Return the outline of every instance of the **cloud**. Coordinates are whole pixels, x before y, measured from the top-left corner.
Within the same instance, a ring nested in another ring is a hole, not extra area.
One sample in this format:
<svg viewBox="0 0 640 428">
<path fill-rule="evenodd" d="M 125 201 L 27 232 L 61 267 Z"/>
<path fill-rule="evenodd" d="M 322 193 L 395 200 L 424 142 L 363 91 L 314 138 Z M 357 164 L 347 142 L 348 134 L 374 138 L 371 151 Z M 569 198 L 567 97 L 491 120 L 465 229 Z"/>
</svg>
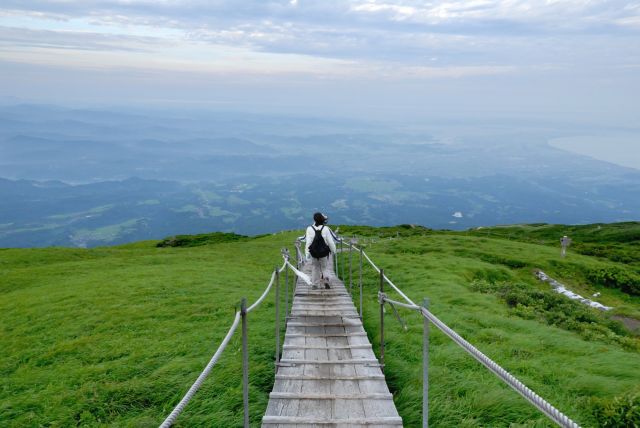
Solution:
<svg viewBox="0 0 640 428">
<path fill-rule="evenodd" d="M 152 37 L 145 37 L 70 31 L 36 30 L 22 28 L 0 27 L 0 46 L 20 48 L 48 48 L 93 51 L 121 51 L 138 52 L 149 51 L 149 45 L 159 46 L 166 43 L 166 40 Z"/>
<path fill-rule="evenodd" d="M 117 69 L 119 82 L 125 82 L 127 73 L 137 76 L 129 82 L 131 89 L 138 86 L 141 76 L 162 75 L 160 87 L 200 84 L 212 80 L 238 83 L 244 79 L 251 88 L 262 87 L 269 103 L 274 97 L 271 87 L 282 88 L 277 94 L 307 85 L 314 97 L 357 95 L 349 99 L 361 99 L 374 92 L 381 95 L 368 99 L 375 105 L 383 97 L 395 97 L 399 105 L 409 105 L 396 92 L 412 100 L 411 108 L 420 108 L 422 102 L 437 93 L 441 102 L 450 102 L 454 109 L 467 104 L 466 97 L 477 96 L 476 104 L 484 106 L 497 90 L 503 91 L 505 101 L 518 96 L 528 105 L 533 97 L 539 106 L 549 104 L 568 106 L 571 99 L 617 105 L 640 85 L 637 67 L 640 62 L 640 6 L 636 1 L 548 0 L 447 0 L 443 1 L 377 0 L 137 0 L 4 0 L 0 8 L 0 58 L 16 64 L 32 64 L 32 73 L 47 66 L 100 72 Z M 335 92 L 317 89 L 330 81 Z M 567 83 L 575 89 L 562 96 Z"/>
<path fill-rule="evenodd" d="M 326 0 L 321 1 L 303 0 L 298 1 L 246 0 L 239 2 L 230 0 L 212 1 L 206 0 L 159 1 L 86 0 L 64 1 L 28 0 L 4 0 L 2 9 L 7 13 L 30 14 L 68 19 L 90 17 L 98 21 L 105 19 L 113 22 L 114 16 L 131 23 L 192 28 L 222 29 L 244 23 L 256 24 L 263 22 L 289 23 L 321 28 L 328 27 L 344 30 L 349 29 L 383 28 L 390 31 L 429 31 L 471 34 L 478 32 L 501 32 L 506 28 L 525 29 L 549 32 L 576 31 L 590 32 L 594 29 L 614 31 L 613 28 L 640 15 L 637 3 L 629 1 L 608 1 L 566 0 L 560 1 L 538 0 L 501 0 L 497 1 L 475 0 L 454 0 L 429 2 L 404 0 L 392 2 L 359 0 L 352 1 Z"/>
<path fill-rule="evenodd" d="M 640 34 L 640 9 L 636 3 L 624 1 L 596 2 L 584 0 L 497 0 L 453 0 L 429 2 L 403 0 L 393 1 L 353 0 L 294 1 L 166 0 L 85 0 L 81 1 L 37 0 L 5 0 L 0 11 L 0 22 L 5 28 L 0 36 L 7 45 L 76 49 L 151 51 L 158 49 L 158 44 L 166 43 L 170 52 L 178 53 L 177 45 L 184 48 L 183 56 L 217 58 L 216 52 L 240 49 L 245 53 L 274 54 L 274 60 L 288 54 L 298 59 L 310 57 L 369 65 L 372 70 L 381 70 L 379 63 L 405 70 L 408 74 L 427 78 L 438 76 L 483 75 L 490 71 L 505 70 L 521 72 L 584 67 L 598 57 L 606 57 L 614 68 L 640 60 L 640 52 L 627 40 Z M 606 46 L 602 49 L 598 46 L 603 39 Z"/>
</svg>

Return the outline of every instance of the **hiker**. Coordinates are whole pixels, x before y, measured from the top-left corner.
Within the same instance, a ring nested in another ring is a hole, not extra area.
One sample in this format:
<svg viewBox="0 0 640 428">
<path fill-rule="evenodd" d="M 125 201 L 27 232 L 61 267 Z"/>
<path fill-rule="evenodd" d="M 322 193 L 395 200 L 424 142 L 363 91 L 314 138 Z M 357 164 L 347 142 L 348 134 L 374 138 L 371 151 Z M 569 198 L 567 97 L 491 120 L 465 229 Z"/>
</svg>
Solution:
<svg viewBox="0 0 640 428">
<path fill-rule="evenodd" d="M 317 289 L 319 285 L 324 285 L 325 289 L 330 289 L 329 279 L 327 269 L 331 262 L 330 253 L 336 254 L 336 246 L 331 231 L 326 225 L 328 217 L 318 211 L 313 215 L 314 224 L 307 227 L 306 233 L 305 250 L 305 255 L 307 260 L 312 259 L 312 288 Z"/>
<path fill-rule="evenodd" d="M 571 243 L 571 239 L 566 235 L 565 235 L 561 238 L 560 243 L 561 241 L 561 257 L 563 257 L 563 259 L 566 255 L 567 248 Z"/>
</svg>

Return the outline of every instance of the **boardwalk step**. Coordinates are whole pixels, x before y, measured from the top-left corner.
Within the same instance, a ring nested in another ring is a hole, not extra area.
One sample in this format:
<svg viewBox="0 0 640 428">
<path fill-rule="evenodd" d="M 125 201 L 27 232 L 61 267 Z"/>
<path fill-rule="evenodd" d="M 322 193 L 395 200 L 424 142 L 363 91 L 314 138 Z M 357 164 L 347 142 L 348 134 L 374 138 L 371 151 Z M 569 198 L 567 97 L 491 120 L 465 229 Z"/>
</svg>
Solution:
<svg viewBox="0 0 640 428">
<path fill-rule="evenodd" d="M 367 336 L 366 332 L 351 332 L 349 333 L 286 333 L 285 338 L 290 337 L 351 337 L 358 336 L 365 337 Z"/>
<path fill-rule="evenodd" d="M 335 346 L 318 346 L 296 345 L 284 345 L 282 349 L 298 349 L 302 350 L 315 349 L 323 350 L 334 349 L 370 349 L 372 348 L 371 344 L 353 344 L 355 345 Z"/>
<path fill-rule="evenodd" d="M 342 323 L 331 322 L 325 323 L 313 323 L 297 322 L 293 321 L 288 323 L 287 326 L 298 327 L 360 327 L 362 323 L 353 323 L 352 324 Z"/>
<path fill-rule="evenodd" d="M 305 313 L 294 312 L 290 315 L 289 319 L 291 319 L 308 316 L 325 316 L 329 317 L 334 316 L 341 316 L 347 319 L 360 319 L 359 315 L 354 311 L 352 315 L 348 315 L 344 313 L 326 312 L 303 312 Z"/>
<path fill-rule="evenodd" d="M 291 317 L 323 317 L 327 318 L 331 317 L 338 318 L 352 318 L 357 317 L 357 313 L 354 308 L 337 312 L 338 309 L 329 307 L 325 309 L 301 309 L 297 308 L 291 312 Z M 317 315 L 314 313 L 318 313 Z"/>
<path fill-rule="evenodd" d="M 268 424 L 274 424 L 293 425 L 297 426 L 304 425 L 322 425 L 339 426 L 343 425 L 348 426 L 358 425 L 367 426 L 385 426 L 389 425 L 398 426 L 402 426 L 402 419 L 399 417 L 382 417 L 338 419 L 330 419 L 307 417 L 277 416 L 264 416 L 262 421 L 263 425 Z"/>
<path fill-rule="evenodd" d="M 356 393 L 348 394 L 321 394 L 299 393 L 271 392 L 269 397 L 275 399 L 313 400 L 371 400 L 369 399 L 378 400 L 392 400 L 393 396 L 391 393 L 378 393 L 354 394 Z"/>
<path fill-rule="evenodd" d="M 317 290 L 310 290 L 305 293 L 296 292 L 295 296 L 299 296 L 314 297 L 319 300 L 320 299 L 327 299 L 339 297 L 350 298 L 352 296 L 347 293 L 328 293 L 323 291 Z"/>
<path fill-rule="evenodd" d="M 354 381 L 363 380 L 385 380 L 385 377 L 382 375 L 362 375 L 350 376 L 338 375 L 324 376 L 302 375 L 294 375 L 276 374 L 275 378 L 285 380 L 319 380 L 323 381 L 342 380 Z"/>
<path fill-rule="evenodd" d="M 375 359 L 367 359 L 364 358 L 360 359 L 356 359 L 334 360 L 314 360 L 292 359 L 281 359 L 279 363 L 283 365 L 317 364 L 362 364 L 379 365 L 379 361 Z"/>
</svg>

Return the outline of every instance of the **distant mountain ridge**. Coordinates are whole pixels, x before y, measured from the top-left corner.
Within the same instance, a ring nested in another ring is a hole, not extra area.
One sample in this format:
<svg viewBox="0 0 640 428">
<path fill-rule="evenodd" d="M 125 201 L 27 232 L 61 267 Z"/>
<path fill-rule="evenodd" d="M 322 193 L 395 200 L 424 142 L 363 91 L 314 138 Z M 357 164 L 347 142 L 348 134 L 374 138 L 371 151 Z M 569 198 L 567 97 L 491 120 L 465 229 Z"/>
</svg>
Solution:
<svg viewBox="0 0 640 428">
<path fill-rule="evenodd" d="M 258 177 L 214 183 L 181 183 L 170 181 L 132 179 L 77 185 L 71 185 L 56 181 L 43 182 L 0 179 L 0 247 L 85 246 L 111 245 L 146 239 L 157 239 L 171 235 L 220 231 L 251 235 L 304 227 L 315 207 L 320 206 L 329 213 L 332 223 L 351 224 L 367 223 L 379 226 L 407 223 L 418 224 L 440 229 L 459 229 L 496 224 L 530 223 L 542 220 L 552 223 L 585 223 L 633 220 L 632 212 L 638 212 L 640 199 L 627 201 L 599 195 L 600 200 L 588 200 L 546 187 L 542 183 L 520 182 L 508 176 L 483 177 L 478 179 L 445 179 L 436 177 L 426 180 L 410 176 L 370 176 L 345 181 L 338 177 L 315 177 L 307 175 L 288 175 L 266 179 Z M 323 187 L 321 192 L 314 191 L 320 181 Z"/>
<path fill-rule="evenodd" d="M 572 129 L 529 128 L 525 131 L 466 131 L 456 138 L 439 138 L 427 131 L 407 131 L 386 126 L 341 120 L 204 112 L 158 112 L 86 110 L 24 105 L 0 108 L 0 163 L 0 246 L 91 246 L 121 243 L 170 235 L 219 231 L 251 235 L 304 226 L 314 210 L 328 211 L 333 221 L 345 224 L 370 224 L 376 226 L 411 223 L 437 228 L 461 229 L 498 224 L 543 222 L 575 224 L 639 220 L 640 216 L 640 172 L 553 148 L 545 142 L 555 136 L 578 132 Z"/>
</svg>

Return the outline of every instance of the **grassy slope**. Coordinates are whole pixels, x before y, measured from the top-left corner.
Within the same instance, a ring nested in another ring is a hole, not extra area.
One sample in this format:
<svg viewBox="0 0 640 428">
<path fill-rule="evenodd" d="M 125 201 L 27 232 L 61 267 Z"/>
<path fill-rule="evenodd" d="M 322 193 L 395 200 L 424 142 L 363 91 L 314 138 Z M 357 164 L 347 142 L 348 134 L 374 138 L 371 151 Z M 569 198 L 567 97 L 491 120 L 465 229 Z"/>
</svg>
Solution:
<svg viewBox="0 0 640 428">
<path fill-rule="evenodd" d="M 237 244 L 222 244 L 192 248 L 155 248 L 155 241 L 117 248 L 104 248 L 91 250 L 57 249 L 0 250 L 0 311 L 2 315 L 0 372 L 3 378 L 0 400 L 0 426 L 72 426 L 76 425 L 135 426 L 157 426 L 199 374 L 226 333 L 233 319 L 234 305 L 245 295 L 252 303 L 267 285 L 273 266 L 281 263 L 280 248 L 293 242 L 295 233 L 275 235 Z M 240 342 L 237 334 L 213 374 L 179 420 L 179 426 L 241 425 L 242 413 L 240 378 Z M 272 296 L 255 313 L 250 329 L 252 388 L 252 419 L 257 423 L 264 411 L 273 376 L 272 360 L 273 350 Z"/>
<path fill-rule="evenodd" d="M 564 235 L 571 237 L 574 241 L 570 247 L 572 251 L 587 255 L 595 256 L 626 264 L 640 269 L 640 253 L 637 249 L 640 239 L 640 222 L 623 222 L 610 224 L 570 225 L 540 224 L 507 226 L 503 226 L 473 229 L 466 233 L 475 236 L 482 236 L 511 239 L 519 241 L 537 243 L 559 247 L 559 240 Z"/>
<path fill-rule="evenodd" d="M 157 426 L 191 384 L 226 333 L 232 319 L 233 306 L 243 295 L 254 301 L 264 288 L 274 265 L 279 263 L 278 249 L 291 243 L 297 233 L 286 233 L 247 241 L 188 248 L 155 248 L 155 242 L 144 242 L 119 248 L 85 249 L 0 250 L 0 309 L 2 313 L 0 371 L 4 379 L 0 396 L 0 426 Z M 475 279 L 515 281 L 525 287 L 546 288 L 531 277 L 535 266 L 581 291 L 589 292 L 596 289 L 580 280 L 580 267 L 614 262 L 576 254 L 560 261 L 556 247 L 482 237 L 399 229 L 409 237 L 374 244 L 368 251 L 377 263 L 416 301 L 429 296 L 433 312 L 475 345 L 585 427 L 599 424 L 593 413 L 595 397 L 608 400 L 632 391 L 640 384 L 640 359 L 638 353 L 606 340 L 585 341 L 579 334 L 518 316 L 497 296 L 473 291 L 470 285 Z M 434 331 L 431 337 L 431 426 L 549 426 L 546 419 L 440 333 Z M 405 333 L 389 315 L 387 319 L 387 376 L 406 426 L 419 426 L 421 398 L 421 320 L 415 315 L 402 313 L 410 328 Z M 239 426 L 241 421 L 240 346 L 238 334 L 209 379 L 181 417 L 177 426 Z M 259 424 L 273 380 L 272 295 L 250 320 L 252 426 Z M 366 269 L 365 325 L 375 345 L 378 332 L 375 276 Z M 600 288 L 602 303 L 623 307 L 626 314 L 638 314 L 640 300 L 611 289 Z M 347 232 L 395 234 L 396 230 L 343 229 Z"/>
<path fill-rule="evenodd" d="M 367 251 L 388 276 L 418 303 L 425 297 L 430 298 L 432 312 L 537 392 L 584 426 L 598 426 L 603 421 L 594 418 L 595 398 L 609 399 L 638 391 L 640 383 L 640 360 L 638 353 L 606 340 L 586 341 L 576 334 L 538 321 L 519 318 L 498 297 L 473 291 L 469 285 L 476 279 L 514 282 L 526 287 L 543 289 L 549 287 L 532 278 L 534 266 L 582 291 L 594 290 L 593 286 L 577 282 L 574 277 L 581 267 L 604 264 L 602 260 L 574 254 L 564 260 L 559 260 L 557 248 L 496 239 L 441 233 L 417 237 L 410 237 L 376 243 Z M 509 426 L 514 422 L 527 426 L 551 426 L 543 416 L 440 333 L 436 332 L 431 337 L 431 420 L 434 426 Z M 386 359 L 388 383 L 396 395 L 396 403 L 408 427 L 420 425 L 420 389 L 421 321 L 417 315 L 403 313 L 410 329 L 405 333 L 388 310 Z M 377 347 L 379 330 L 375 291 L 378 279 L 368 273 L 365 325 Z M 599 300 L 607 304 L 624 306 L 627 312 L 638 313 L 640 299 L 627 296 L 615 290 L 602 288 Z"/>
</svg>

